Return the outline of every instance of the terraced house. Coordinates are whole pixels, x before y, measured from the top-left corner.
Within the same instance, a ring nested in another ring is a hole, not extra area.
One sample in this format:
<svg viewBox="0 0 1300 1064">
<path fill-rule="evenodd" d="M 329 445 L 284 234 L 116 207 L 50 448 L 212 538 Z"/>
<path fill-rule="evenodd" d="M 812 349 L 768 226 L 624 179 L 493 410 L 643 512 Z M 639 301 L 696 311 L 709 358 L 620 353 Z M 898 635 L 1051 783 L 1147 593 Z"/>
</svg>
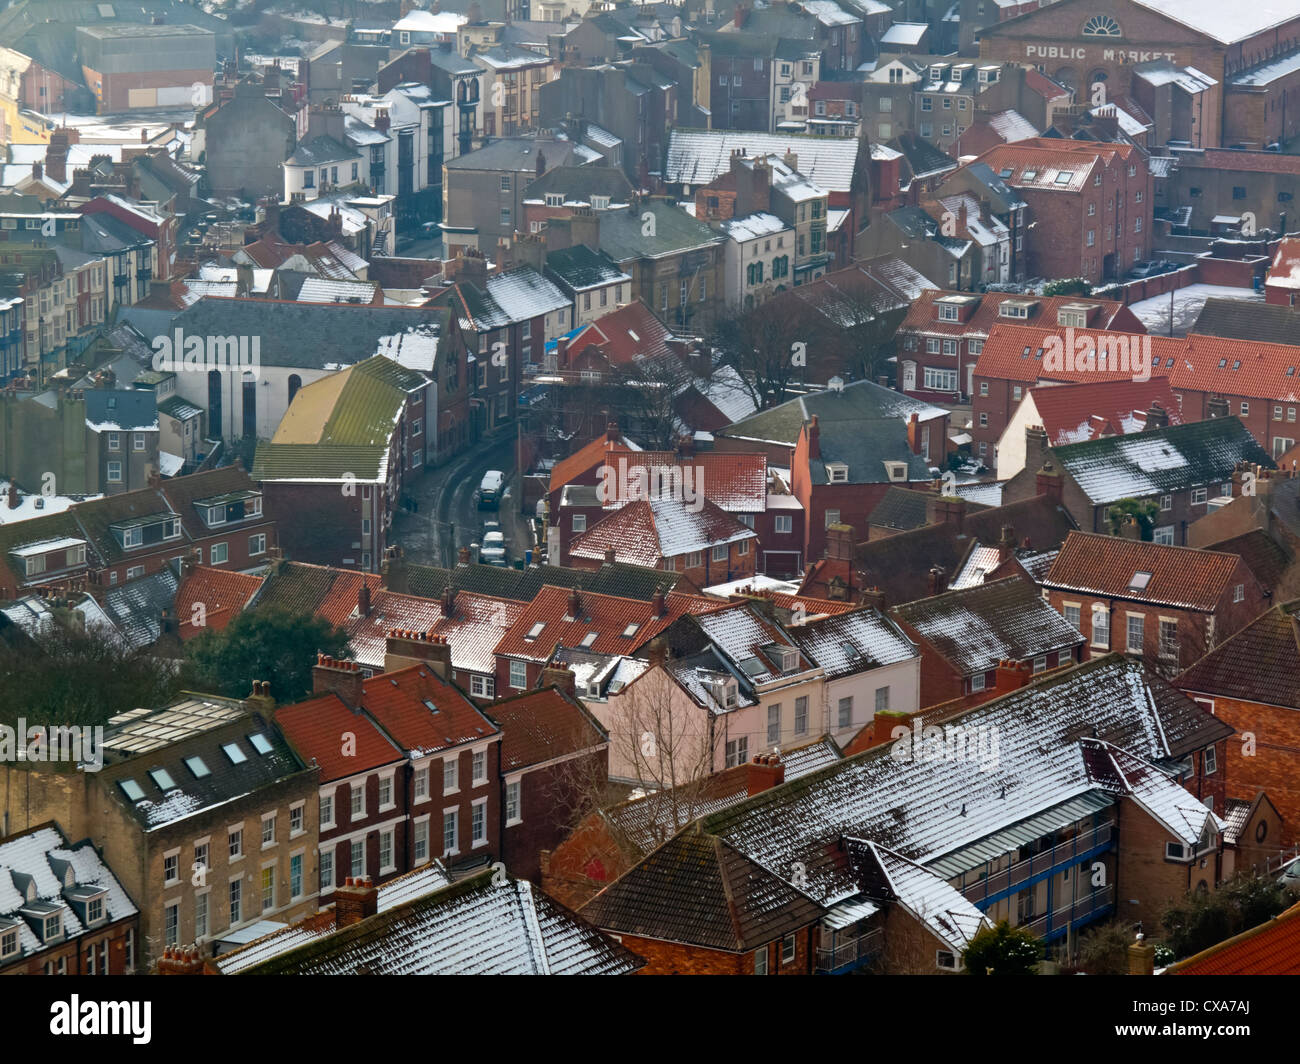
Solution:
<svg viewBox="0 0 1300 1064">
<path fill-rule="evenodd" d="M 1122 903 L 1125 919 L 1155 921 L 1164 899 L 1219 882 L 1223 821 L 1201 802 L 1202 775 L 1179 766 L 1189 755 L 1215 747 L 1220 754 L 1230 728 L 1135 662 L 1113 655 L 1045 678 L 955 717 L 925 716 L 925 722 L 998 738 L 996 763 L 946 755 L 957 737 L 951 731 L 929 746 L 893 739 L 890 725 L 876 748 L 699 818 L 582 906 L 579 914 L 648 959 L 647 972 L 754 974 L 833 973 L 869 968 L 888 973 L 936 973 L 959 970 L 962 951 L 984 918 L 1025 926 L 1052 946 L 1082 928 L 1110 918 Z M 1108 870 L 1103 884 L 1085 872 L 1099 862 Z M 911 721 L 895 717 L 910 736 Z"/>
<path fill-rule="evenodd" d="M 430 444 L 427 430 L 434 392 L 430 378 L 378 355 L 304 387 L 298 392 L 270 442 L 258 444 L 252 475 L 275 506 L 317 515 L 317 520 L 296 523 L 284 548 L 297 559 L 323 564 L 351 566 L 375 573 L 383 556 L 394 511 L 406 481 L 422 474 Z"/>
</svg>

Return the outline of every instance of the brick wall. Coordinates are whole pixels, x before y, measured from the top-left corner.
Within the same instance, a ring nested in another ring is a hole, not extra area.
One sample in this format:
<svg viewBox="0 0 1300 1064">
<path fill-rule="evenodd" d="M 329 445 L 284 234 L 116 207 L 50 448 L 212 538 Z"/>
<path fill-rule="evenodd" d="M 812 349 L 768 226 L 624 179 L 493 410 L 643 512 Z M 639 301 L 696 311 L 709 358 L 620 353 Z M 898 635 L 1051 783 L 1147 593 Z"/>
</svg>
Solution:
<svg viewBox="0 0 1300 1064">
<path fill-rule="evenodd" d="M 502 857 L 512 874 L 526 878 L 536 883 L 542 883 L 541 850 L 554 850 L 562 844 L 569 832 L 571 821 L 562 807 L 566 790 L 573 780 L 602 779 L 608 775 L 608 753 L 606 749 L 558 764 L 524 772 L 520 778 L 521 823 L 512 825 L 507 823 L 502 829 Z"/>
<path fill-rule="evenodd" d="M 1219 856 L 1214 853 L 1207 854 L 1207 868 L 1201 869 L 1197 860 L 1190 865 L 1165 859 L 1165 844 L 1176 840 L 1129 797 L 1123 797 L 1119 806 L 1117 878 L 1117 916 L 1127 923 L 1140 920 L 1148 933 L 1157 933 L 1161 915 L 1168 906 L 1204 880 L 1208 889 L 1216 888 Z"/>
</svg>

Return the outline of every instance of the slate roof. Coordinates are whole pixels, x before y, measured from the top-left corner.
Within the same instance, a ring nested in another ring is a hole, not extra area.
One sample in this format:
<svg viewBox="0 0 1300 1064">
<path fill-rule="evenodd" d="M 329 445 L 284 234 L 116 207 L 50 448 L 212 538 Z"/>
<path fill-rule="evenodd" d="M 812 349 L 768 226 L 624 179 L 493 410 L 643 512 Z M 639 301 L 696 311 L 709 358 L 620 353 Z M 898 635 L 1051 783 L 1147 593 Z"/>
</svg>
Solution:
<svg viewBox="0 0 1300 1064">
<path fill-rule="evenodd" d="M 545 565 L 533 565 L 522 570 L 508 569 L 477 563 L 471 563 L 448 569 L 409 564 L 406 568 L 406 586 L 409 593 L 426 597 L 438 597 L 446 585 L 461 591 L 475 592 L 520 602 L 531 602 L 543 587 L 549 585 L 563 588 L 580 587 L 592 593 L 649 601 L 658 588 L 669 592 L 682 578 L 682 574 L 631 565 L 604 563 L 595 571 Z"/>
<path fill-rule="evenodd" d="M 1222 600 L 1241 560 L 1238 555 L 1216 551 L 1159 544 L 1150 542 L 1076 531 L 1069 534 L 1044 581 L 1044 587 L 1088 593 L 1104 597 L 1155 603 L 1183 609 L 1213 611 Z M 1148 575 L 1143 587 L 1136 588 L 1131 584 L 1139 573 Z"/>
<path fill-rule="evenodd" d="M 445 161 L 444 165 L 450 170 L 459 170 L 536 173 L 539 152 L 543 156 L 547 169 L 568 164 L 579 148 L 575 141 L 534 137 L 507 137 L 499 138 L 476 150 Z M 542 63 L 548 60 L 543 56 L 534 56 Z"/>
<path fill-rule="evenodd" d="M 1212 296 L 1206 300 L 1195 323 L 1190 331 L 1195 334 L 1242 340 L 1280 344 L 1300 345 L 1300 308 Z"/>
<path fill-rule="evenodd" d="M 89 930 L 78 915 L 77 909 L 67 903 L 67 892 L 78 887 L 105 891 L 104 912 L 107 925 L 136 916 L 139 911 L 89 838 L 71 846 L 62 831 L 52 822 L 0 839 L 0 930 L 8 930 L 12 924 L 18 927 L 20 954 L 5 960 L 6 967 L 49 948 L 59 950 L 62 943 L 75 941 Z M 51 904 L 61 909 L 63 935 L 59 945 L 45 946 L 18 910 L 32 902 Z M 99 931 L 106 924 L 97 924 L 93 930 Z"/>
<path fill-rule="evenodd" d="M 711 183 L 721 175 L 729 172 L 732 151 L 744 149 L 747 155 L 775 155 L 782 157 L 789 151 L 798 155 L 798 171 L 820 187 L 832 193 L 844 193 L 850 190 L 861 144 L 857 138 L 831 138 L 815 136 L 747 131 L 709 131 L 675 128 L 670 130 L 665 180 L 698 186 Z"/>
<path fill-rule="evenodd" d="M 1178 676 L 1175 682 L 1180 689 L 1204 694 L 1291 708 L 1300 709 L 1300 671 L 1295 668 L 1300 649 L 1300 600 L 1275 606 L 1225 641 Z"/>
<path fill-rule="evenodd" d="M 275 610 L 298 615 L 318 615 L 333 625 L 342 626 L 357 609 L 360 588 L 363 582 L 374 592 L 380 587 L 381 579 L 378 574 L 364 574 L 358 571 L 289 561 L 277 562 L 268 574 L 252 605 L 259 610 Z"/>
<path fill-rule="evenodd" d="M 319 765 L 321 783 L 329 783 L 385 766 L 402 763 L 404 755 L 365 714 L 354 713 L 336 694 L 330 693 L 304 702 L 278 708 L 274 715 L 275 722 L 303 761 Z M 346 748 L 338 741 L 346 732 L 355 738 Z"/>
<path fill-rule="evenodd" d="M 1155 494 L 1181 492 L 1198 485 L 1229 481 L 1237 462 L 1246 461 L 1274 470 L 1275 464 L 1238 417 L 1218 418 L 1130 435 L 1103 438 L 1051 449 L 1053 459 L 1075 482 L 1094 506 L 1111 503 L 1124 498 L 1139 498 Z"/>
<path fill-rule="evenodd" d="M 171 327 L 182 329 L 185 335 L 223 336 L 230 335 L 259 337 L 261 366 L 268 367 L 323 369 L 333 365 L 342 367 L 360 362 L 381 350 L 386 338 L 407 333 L 411 328 L 434 335 L 444 334 L 445 309 L 302 302 L 251 298 L 232 299 L 205 297 L 174 316 Z"/>
<path fill-rule="evenodd" d="M 919 657 L 919 649 L 891 618 L 872 607 L 865 607 L 789 626 L 787 631 L 807 657 L 821 667 L 827 679 L 853 674 Z"/>
<path fill-rule="evenodd" d="M 821 771 L 764 792 L 703 820 L 700 831 L 717 836 L 765 868 L 786 870 L 799 861 L 806 869 L 807 894 L 826 905 L 857 893 L 860 886 L 846 864 L 838 841 L 846 835 L 876 842 L 923 866 L 1074 796 L 1127 786 L 1123 780 L 1097 781 L 1074 734 L 1094 735 L 1130 752 L 1130 756 L 1167 763 L 1230 733 L 1228 727 L 1134 661 L 1112 654 L 1048 676 L 960 715 L 957 721 L 969 727 L 988 726 L 1000 736 L 998 771 L 982 773 L 977 762 L 946 762 L 933 758 L 900 759 L 889 746 L 876 748 Z M 1162 800 L 1196 800 L 1167 776 L 1140 780 L 1142 788 L 1159 788 Z"/>
<path fill-rule="evenodd" d="M 308 140 L 300 142 L 285 163 L 291 166 L 317 166 L 360 159 L 360 154 L 354 149 L 327 135 L 320 135 Z"/>
<path fill-rule="evenodd" d="M 603 212 L 600 217 L 600 241 L 602 250 L 618 263 L 644 257 L 657 258 L 721 244 L 726 238 L 675 205 L 658 200 L 645 200 L 633 211 L 618 210 Z M 655 223 L 652 236 L 645 235 L 643 215 L 647 213 L 652 214 Z"/>
<path fill-rule="evenodd" d="M 505 774 L 608 744 L 608 733 L 579 700 L 554 687 L 547 687 L 492 702 L 486 710 L 502 731 L 501 772 Z"/>
<path fill-rule="evenodd" d="M 990 671 L 1002 660 L 1024 661 L 1052 651 L 1075 647 L 1084 643 L 1084 637 L 1045 601 L 1033 583 L 1017 576 L 947 592 L 892 608 L 893 615 L 922 635 L 962 677 Z"/>
<path fill-rule="evenodd" d="M 189 696 L 155 711 L 131 710 L 108 720 L 103 741 L 106 763 L 97 778 L 104 792 L 116 800 L 147 831 L 160 829 L 308 770 L 280 735 L 260 715 L 242 710 L 236 701 L 208 696 Z M 144 797 L 134 801 L 119 784 L 130 778 L 144 792 Z M 198 756 L 208 771 L 197 774 L 187 759 Z M 260 734 L 268 750 L 262 754 L 249 739 Z M 163 768 L 169 776 L 160 782 L 149 773 Z M 243 760 L 234 761 L 225 750 L 228 745 L 237 750 Z"/>
<path fill-rule="evenodd" d="M 570 305 L 571 299 L 550 280 L 529 266 L 522 266 L 515 269 L 494 275 L 488 279 L 486 292 L 466 282 L 456 284 L 454 289 L 464 313 L 460 315 L 461 329 L 480 331 L 501 328 L 509 324 L 527 321 Z"/>
<path fill-rule="evenodd" d="M 1289 552 L 1262 529 L 1253 529 L 1245 533 L 1216 543 L 1203 545 L 1205 549 L 1239 555 L 1245 562 L 1267 593 L 1275 589 L 1294 559 Z"/>
<path fill-rule="evenodd" d="M 723 841 L 689 828 L 647 856 L 636 866 L 581 907 L 581 917 L 608 931 L 684 943 L 732 953 L 748 952 L 816 922 L 824 912 L 817 903 Z"/>
<path fill-rule="evenodd" d="M 622 281 L 631 281 L 631 276 L 625 273 L 604 253 L 593 251 L 585 245 L 577 244 L 570 247 L 549 252 L 546 257 L 546 268 L 569 288 L 576 292 Z"/>
<path fill-rule="evenodd" d="M 132 389 L 91 389 L 84 392 L 87 425 L 94 431 L 158 431 L 159 425 L 155 394 L 151 391 Z"/>
<path fill-rule="evenodd" d="M 107 589 L 104 593 L 104 610 L 133 649 L 149 646 L 160 638 L 162 630 L 162 614 L 165 609 L 175 616 L 174 604 L 179 584 L 175 570 L 169 564 L 155 572 Z"/>
<path fill-rule="evenodd" d="M 829 427 L 839 421 L 866 433 L 869 422 L 887 421 L 904 424 L 915 411 L 921 422 L 947 415 L 945 410 L 869 381 L 859 381 L 844 385 L 842 392 L 820 391 L 792 399 L 734 424 L 719 434 L 734 438 L 780 443 L 793 447 L 797 441 L 800 429 L 814 414 L 818 416 L 822 439 L 826 440 Z M 853 450 L 852 440 L 845 439 L 847 449 Z"/>
<path fill-rule="evenodd" d="M 523 196 L 525 200 L 543 200 L 548 193 L 558 193 L 564 195 L 566 203 L 584 203 L 589 205 L 593 196 L 608 196 L 611 204 L 630 202 L 633 188 L 623 171 L 619 168 L 592 164 L 585 166 L 567 166 L 555 167 L 526 186 Z"/>
<path fill-rule="evenodd" d="M 247 974 L 351 975 L 360 972 L 377 974 L 608 975 L 629 974 L 644 965 L 641 960 L 526 881 L 513 879 L 494 886 L 492 873 L 486 872 L 310 941 L 245 970 Z"/>
<path fill-rule="evenodd" d="M 867 518 L 870 525 L 902 530 L 908 530 L 922 527 L 928 523 L 927 515 L 930 501 L 936 498 L 934 492 L 915 490 L 891 485 Z M 972 513 L 990 508 L 982 503 L 967 502 L 967 512 Z"/>
</svg>

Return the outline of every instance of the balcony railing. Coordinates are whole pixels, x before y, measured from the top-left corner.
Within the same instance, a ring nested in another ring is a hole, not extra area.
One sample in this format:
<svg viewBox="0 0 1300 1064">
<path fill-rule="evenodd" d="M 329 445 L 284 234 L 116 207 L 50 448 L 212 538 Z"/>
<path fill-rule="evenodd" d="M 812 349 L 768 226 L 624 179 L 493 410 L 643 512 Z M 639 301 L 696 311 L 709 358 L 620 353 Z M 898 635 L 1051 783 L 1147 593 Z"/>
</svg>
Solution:
<svg viewBox="0 0 1300 1064">
<path fill-rule="evenodd" d="M 817 947 L 817 972 L 832 972 L 859 966 L 867 962 L 879 952 L 883 939 L 883 930 L 875 929 L 862 936 L 841 943 L 834 947 Z"/>
<path fill-rule="evenodd" d="M 1035 936 L 1042 937 L 1051 932 L 1061 930 L 1068 924 L 1113 906 L 1115 886 L 1110 885 L 1058 908 L 1051 913 L 1034 918 L 1024 924 Z"/>
<path fill-rule="evenodd" d="M 1082 855 L 1108 844 L 1113 836 L 1115 823 L 1107 821 L 1088 831 L 1081 831 L 1068 842 L 1043 851 L 989 876 L 964 886 L 962 892 L 966 898 L 976 904 L 1014 889 L 1019 885 L 1053 868 L 1072 865 Z"/>
</svg>

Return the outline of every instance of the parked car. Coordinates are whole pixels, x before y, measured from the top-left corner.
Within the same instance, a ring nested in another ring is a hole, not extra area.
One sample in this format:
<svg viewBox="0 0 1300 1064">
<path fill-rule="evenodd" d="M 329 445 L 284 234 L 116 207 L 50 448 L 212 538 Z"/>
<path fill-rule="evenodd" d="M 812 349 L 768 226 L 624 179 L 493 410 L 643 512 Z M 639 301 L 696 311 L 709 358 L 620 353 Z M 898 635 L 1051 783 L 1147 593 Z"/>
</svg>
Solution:
<svg viewBox="0 0 1300 1064">
<path fill-rule="evenodd" d="M 490 470 L 485 473 L 478 490 L 478 508 L 499 508 L 501 498 L 504 486 L 504 473 L 496 470 Z"/>
<path fill-rule="evenodd" d="M 502 532 L 496 531 L 487 533 L 480 548 L 479 555 L 479 562 L 495 566 L 504 567 L 508 565 L 505 540 Z"/>
</svg>

